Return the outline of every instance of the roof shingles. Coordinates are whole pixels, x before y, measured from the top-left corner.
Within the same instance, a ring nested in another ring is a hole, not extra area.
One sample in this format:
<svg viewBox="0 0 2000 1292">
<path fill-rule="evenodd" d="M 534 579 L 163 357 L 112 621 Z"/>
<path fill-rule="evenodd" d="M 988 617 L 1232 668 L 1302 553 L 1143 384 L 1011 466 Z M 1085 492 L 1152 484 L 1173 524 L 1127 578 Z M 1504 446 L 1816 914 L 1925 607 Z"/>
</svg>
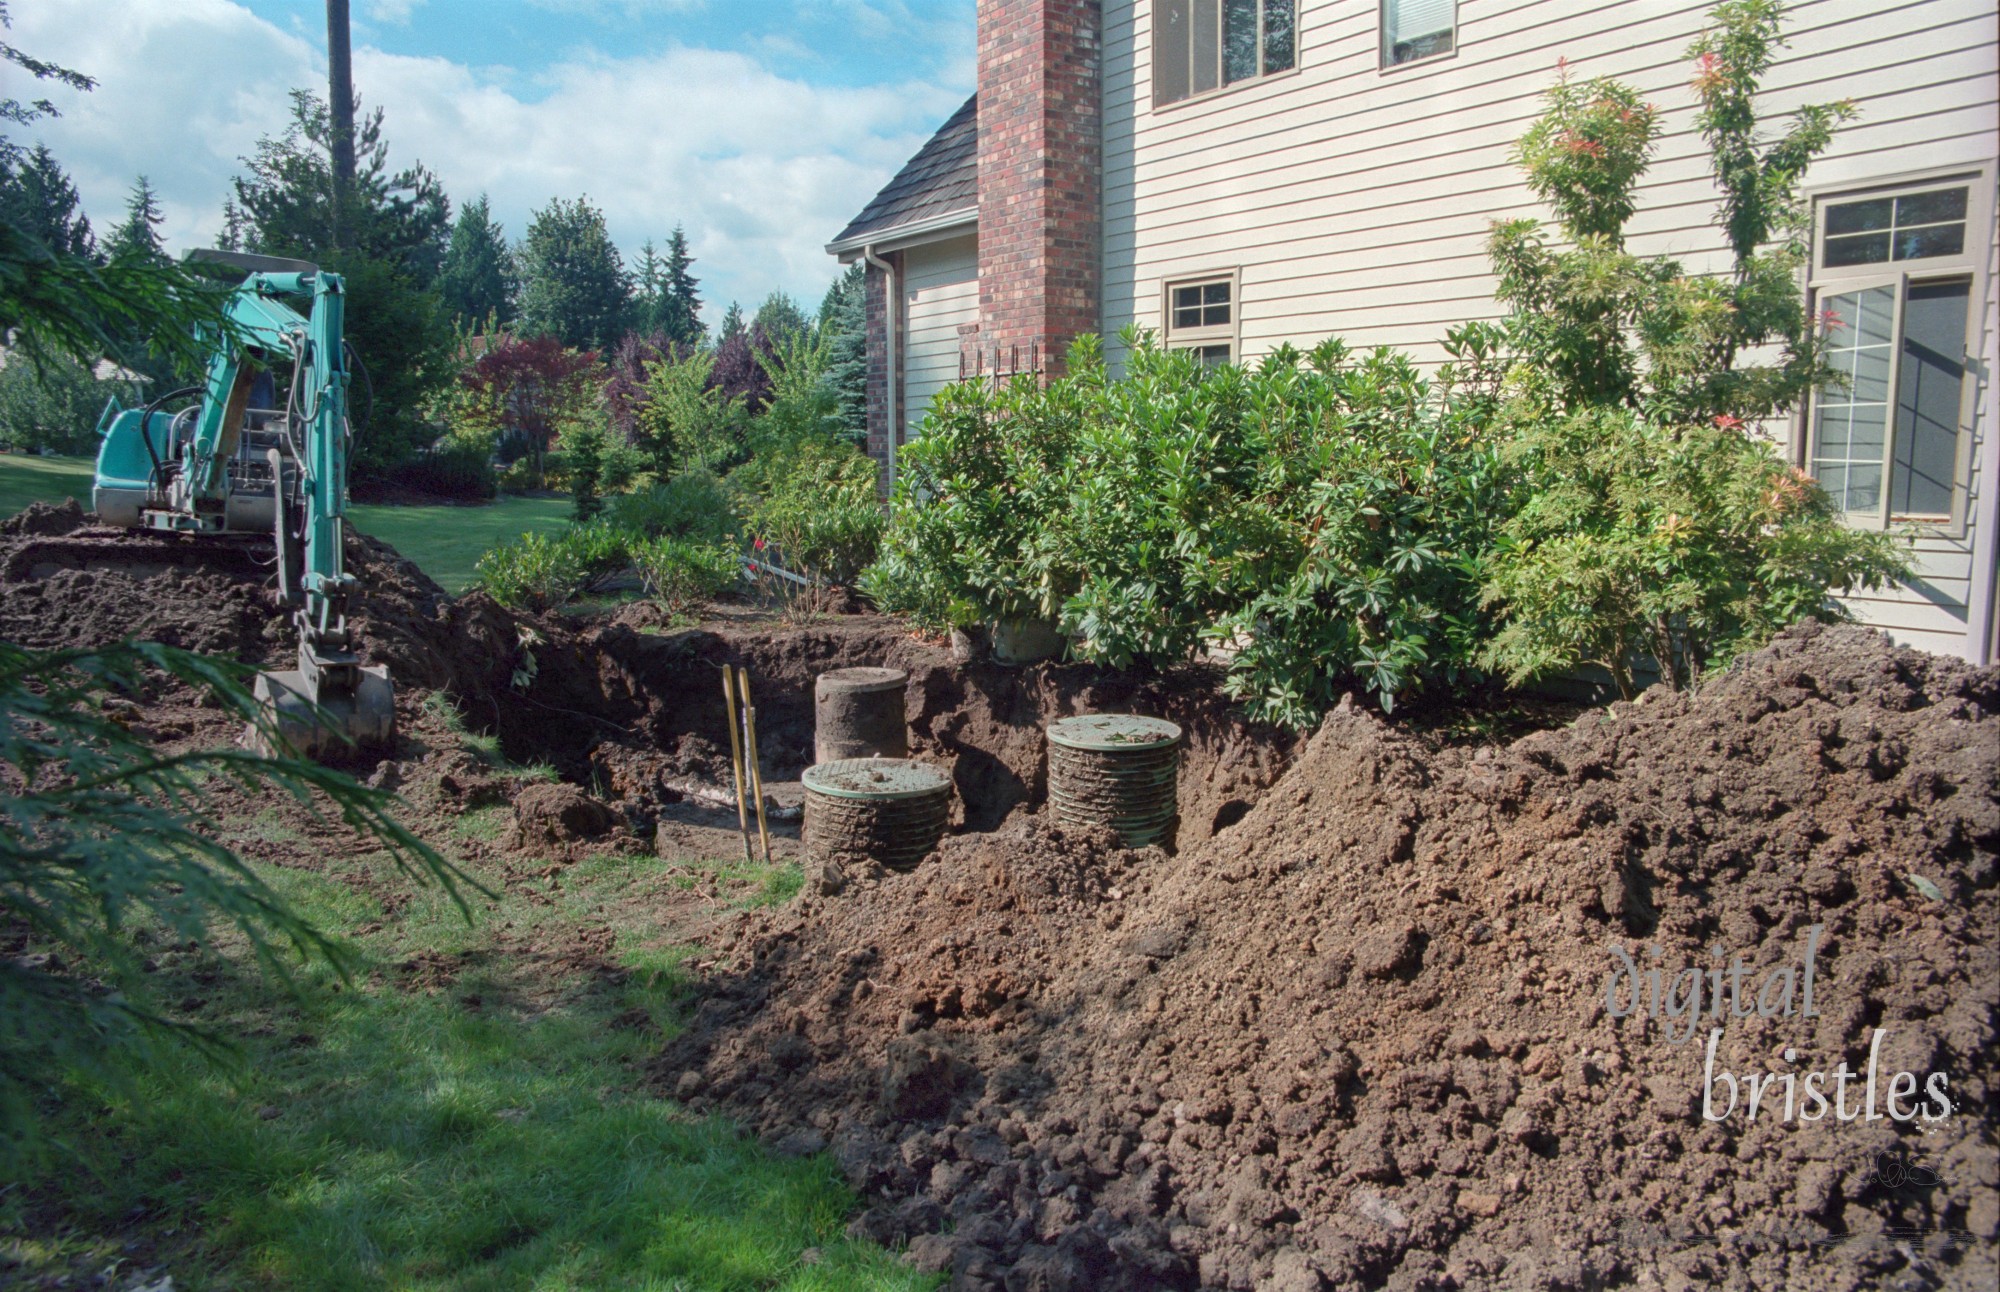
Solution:
<svg viewBox="0 0 2000 1292">
<path fill-rule="evenodd" d="M 976 94 L 958 110 L 834 240 L 835 246 L 957 211 L 976 209 L 978 198 L 977 150 L 978 128 Z"/>
</svg>

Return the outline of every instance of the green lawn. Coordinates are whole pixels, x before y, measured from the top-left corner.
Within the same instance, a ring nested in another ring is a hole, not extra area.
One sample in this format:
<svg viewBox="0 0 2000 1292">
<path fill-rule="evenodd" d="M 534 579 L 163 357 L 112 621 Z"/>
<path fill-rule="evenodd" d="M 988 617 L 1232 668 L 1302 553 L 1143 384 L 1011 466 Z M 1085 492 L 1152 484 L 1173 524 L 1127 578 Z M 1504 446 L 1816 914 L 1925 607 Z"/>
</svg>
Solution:
<svg viewBox="0 0 2000 1292">
<path fill-rule="evenodd" d="M 258 864 L 286 901 L 346 946 L 357 971 L 345 983 L 317 963 L 303 968 L 297 996 L 259 975 L 239 939 L 224 937 L 221 955 L 151 941 L 156 988 L 181 1016 L 242 1040 L 238 1064 L 219 1068 L 172 1044 L 120 1062 L 122 1081 L 64 1090 L 53 1127 L 77 1153 L 0 1192 L 0 1282 L 44 1286 L 118 1262 L 171 1271 L 176 1289 L 406 1289 L 412 1292 L 622 1288 L 683 1292 L 919 1292 L 936 1284 L 879 1248 L 846 1239 L 842 1227 L 856 1201 L 829 1155 L 781 1161 L 723 1120 L 691 1117 L 650 1089 L 646 1065 L 679 1023 L 688 981 L 680 964 L 692 951 L 660 914 L 680 869 L 653 857 L 598 857 L 566 867 L 556 879 L 504 883 L 496 865 L 467 864 L 499 897 L 473 897 L 472 923 L 437 889 L 412 891 L 381 854 L 331 860 L 323 874 Z M 735 876 L 728 887 L 744 906 L 786 902 L 800 885 L 796 866 Z M 543 949 L 605 944 L 576 940 L 608 928 L 617 976 L 540 964 Z M 296 823 L 267 812 L 224 819 L 222 837 L 248 853 L 269 839 L 297 841 Z M 510 810 L 495 806 L 466 816 L 465 838 L 498 832 Z"/>
<path fill-rule="evenodd" d="M 530 531 L 553 532 L 567 525 L 572 503 L 566 498 L 510 498 L 483 506 L 354 506 L 350 513 L 358 529 L 389 543 L 454 595 L 471 583 L 477 559 L 488 550 Z M 11 516 L 35 501 L 56 502 L 71 496 L 88 508 L 94 463 L 86 458 L 44 458 L 10 454 L 0 455 L 0 517 Z"/>
<path fill-rule="evenodd" d="M 35 502 L 59 503 L 66 497 L 73 497 L 86 509 L 90 508 L 94 461 L 88 458 L 58 457 L 45 458 L 11 453 L 0 455 L 0 518 L 9 517 Z"/>
<path fill-rule="evenodd" d="M 471 582 L 478 558 L 494 547 L 532 531 L 552 533 L 567 526 L 573 506 L 568 498 L 509 498 L 482 506 L 354 506 L 350 513 L 358 529 L 390 544 L 451 593 L 459 593 Z"/>
</svg>

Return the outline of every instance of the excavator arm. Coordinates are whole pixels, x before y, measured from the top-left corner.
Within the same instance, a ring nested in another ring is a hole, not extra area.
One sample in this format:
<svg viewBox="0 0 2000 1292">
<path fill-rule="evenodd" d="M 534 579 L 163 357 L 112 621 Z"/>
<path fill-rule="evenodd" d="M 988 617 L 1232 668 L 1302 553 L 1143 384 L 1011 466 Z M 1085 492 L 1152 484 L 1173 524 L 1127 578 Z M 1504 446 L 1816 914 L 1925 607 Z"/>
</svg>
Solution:
<svg viewBox="0 0 2000 1292">
<path fill-rule="evenodd" d="M 284 744 L 316 756 L 351 743 L 369 749 L 393 741 L 393 688 L 385 669 L 362 666 L 346 613 L 357 583 L 343 566 L 350 444 L 347 355 L 343 340 L 345 294 L 341 278 L 304 262 L 220 252 L 199 252 L 199 259 L 250 272 L 228 299 L 226 328 L 212 340 L 213 353 L 191 424 L 150 409 L 119 412 L 108 430 L 98 463 L 98 511 L 113 522 L 184 534 L 263 533 L 275 544 L 281 596 L 292 610 L 298 633 L 297 669 L 259 674 L 255 689 Z M 257 377 L 284 366 L 292 374 L 282 410 L 252 410 L 251 399 Z M 151 460 L 141 491 L 107 463 L 142 463 Z"/>
</svg>

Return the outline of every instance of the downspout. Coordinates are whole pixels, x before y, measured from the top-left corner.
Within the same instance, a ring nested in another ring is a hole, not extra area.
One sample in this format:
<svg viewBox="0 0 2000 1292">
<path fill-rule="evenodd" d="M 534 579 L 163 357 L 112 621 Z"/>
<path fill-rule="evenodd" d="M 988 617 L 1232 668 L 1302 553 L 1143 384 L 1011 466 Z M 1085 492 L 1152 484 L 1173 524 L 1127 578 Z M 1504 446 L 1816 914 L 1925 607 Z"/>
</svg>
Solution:
<svg viewBox="0 0 2000 1292">
<path fill-rule="evenodd" d="M 900 414 L 902 393 L 897 364 L 898 321 L 901 301 L 897 290 L 896 272 L 891 262 L 876 256 L 873 243 L 862 248 L 863 259 L 870 266 L 882 271 L 885 277 L 885 399 L 888 423 L 885 435 L 889 486 L 893 489 L 896 476 L 897 447 L 902 429 Z"/>
</svg>

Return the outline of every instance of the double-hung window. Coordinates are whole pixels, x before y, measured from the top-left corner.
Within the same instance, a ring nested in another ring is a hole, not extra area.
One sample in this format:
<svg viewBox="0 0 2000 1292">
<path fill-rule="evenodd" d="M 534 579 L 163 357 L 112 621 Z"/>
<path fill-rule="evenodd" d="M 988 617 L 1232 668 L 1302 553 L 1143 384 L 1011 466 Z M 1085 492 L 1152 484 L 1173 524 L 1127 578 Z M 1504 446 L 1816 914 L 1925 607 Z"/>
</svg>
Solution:
<svg viewBox="0 0 2000 1292">
<path fill-rule="evenodd" d="M 1450 53 L 1454 50 L 1456 40 L 1457 0 L 1381 0 L 1380 31 L 1381 67 L 1385 69 Z"/>
<path fill-rule="evenodd" d="M 1234 274 L 1196 279 L 1173 280 L 1165 283 L 1166 345 L 1170 348 L 1192 350 L 1208 367 L 1235 361 L 1237 337 L 1236 282 Z"/>
<path fill-rule="evenodd" d="M 1154 103 L 1164 105 L 1293 68 L 1297 58 L 1296 0 L 1154 0 Z"/>
<path fill-rule="evenodd" d="M 1970 176 L 1903 187 L 1823 197 L 1815 204 L 1812 289 L 1837 379 L 1814 395 L 1808 417 L 1809 468 L 1852 521 L 1880 524 L 1907 521 L 1940 525 L 1962 521 L 1967 479 L 1970 405 L 1973 394 L 1968 348 L 1977 259 L 1986 249 L 1991 216 L 1981 209 L 1982 183 Z"/>
</svg>

